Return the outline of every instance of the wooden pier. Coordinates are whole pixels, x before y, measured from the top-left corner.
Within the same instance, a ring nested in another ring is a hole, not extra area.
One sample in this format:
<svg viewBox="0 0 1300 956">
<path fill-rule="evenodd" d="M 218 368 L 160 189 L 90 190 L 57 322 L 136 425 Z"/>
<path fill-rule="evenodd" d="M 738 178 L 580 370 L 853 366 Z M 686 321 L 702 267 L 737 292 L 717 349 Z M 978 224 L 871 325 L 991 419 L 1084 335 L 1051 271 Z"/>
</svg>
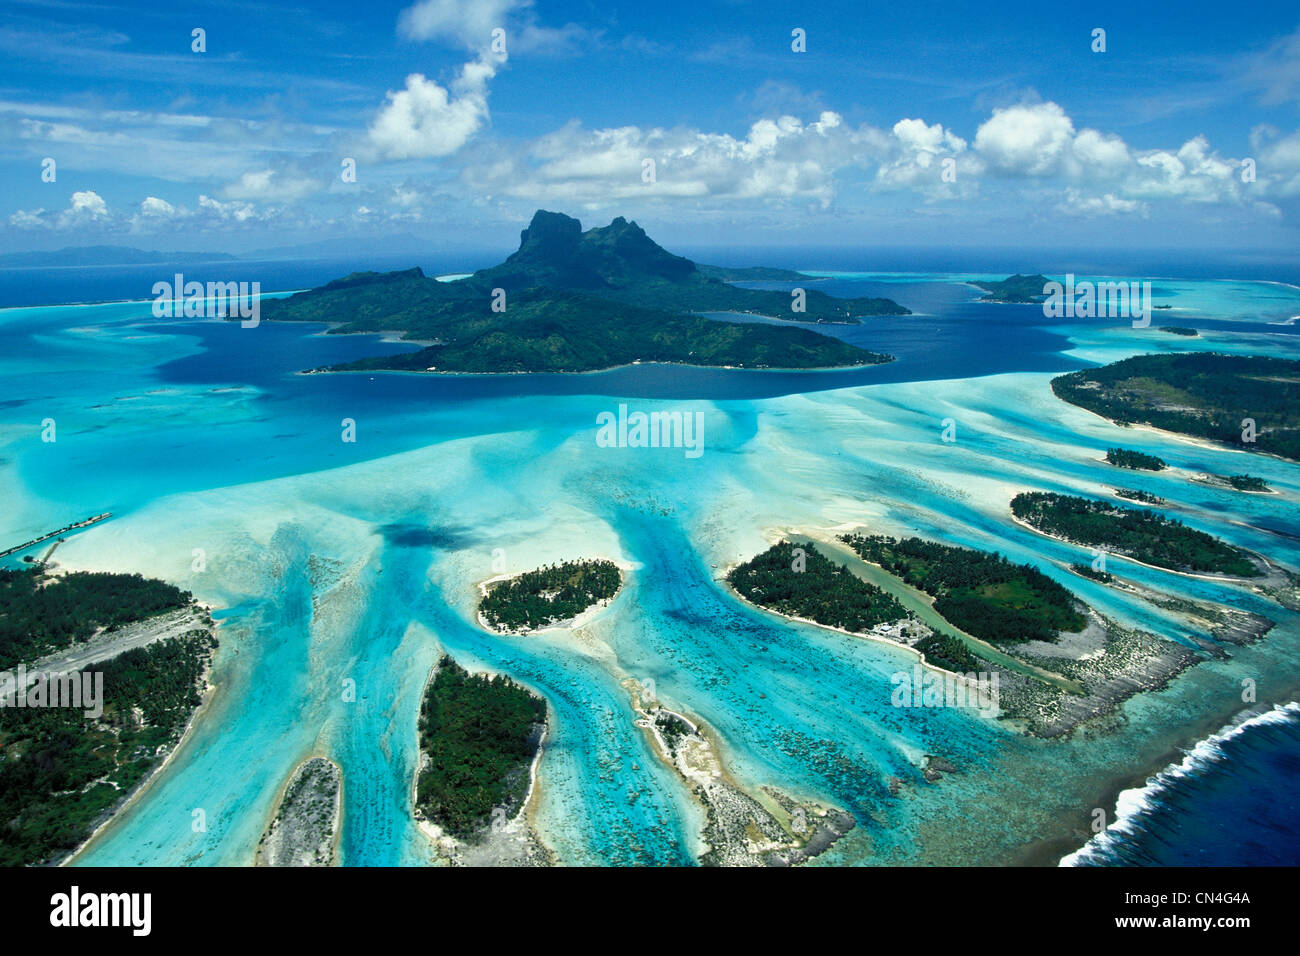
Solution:
<svg viewBox="0 0 1300 956">
<path fill-rule="evenodd" d="M 64 534 L 85 528 L 111 517 L 111 512 L 105 512 L 45 534 L 16 546 L 0 551 L 0 559 L 31 547 L 49 539 Z"/>
</svg>

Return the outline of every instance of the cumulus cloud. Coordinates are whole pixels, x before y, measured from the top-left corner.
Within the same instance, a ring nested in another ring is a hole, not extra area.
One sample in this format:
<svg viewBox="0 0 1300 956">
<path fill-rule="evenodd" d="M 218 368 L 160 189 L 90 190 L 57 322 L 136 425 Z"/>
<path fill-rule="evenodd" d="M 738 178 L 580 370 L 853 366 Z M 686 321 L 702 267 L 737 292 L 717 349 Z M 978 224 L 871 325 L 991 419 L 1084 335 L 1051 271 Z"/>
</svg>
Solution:
<svg viewBox="0 0 1300 956">
<path fill-rule="evenodd" d="M 1087 216 L 1133 214 L 1147 215 L 1148 207 L 1143 203 L 1137 200 L 1122 199 L 1110 193 L 1099 196 L 1086 196 L 1077 189 L 1067 188 L 1065 200 L 1058 207 L 1061 212 Z"/>
<path fill-rule="evenodd" d="M 255 206 L 251 203 L 240 201 L 221 202 L 206 195 L 200 195 L 198 201 L 199 209 L 215 219 L 224 222 L 244 223 L 255 218 L 257 214 Z"/>
<path fill-rule="evenodd" d="M 73 192 L 68 212 L 74 216 L 95 219 L 106 218 L 108 214 L 108 208 L 104 199 L 97 193 L 91 190 Z"/>
<path fill-rule="evenodd" d="M 889 188 L 913 188 L 932 198 L 973 194 L 973 178 L 983 170 L 983 164 L 978 158 L 966 156 L 968 145 L 966 141 L 938 123 L 927 125 L 924 120 L 907 118 L 899 121 L 893 126 L 888 158 L 882 161 L 876 172 L 877 185 Z M 953 176 L 945 183 L 945 160 L 953 160 L 948 166 Z M 959 166 L 957 157 L 963 157 Z"/>
<path fill-rule="evenodd" d="M 975 148 L 993 170 L 1039 177 L 1058 171 L 1061 158 L 1074 139 L 1074 125 L 1060 106 L 1051 102 L 1033 105 L 1023 105 L 994 110 L 992 117 L 978 128 L 975 139 Z"/>
<path fill-rule="evenodd" d="M 8 219 L 9 224 L 15 228 L 26 229 L 48 228 L 50 224 L 45 217 L 45 208 L 40 208 L 33 210 L 16 210 Z"/>
<path fill-rule="evenodd" d="M 532 5 L 529 0 L 423 0 L 399 13 L 398 30 L 403 36 L 416 40 L 438 39 L 451 41 L 472 50 L 481 50 L 490 44 L 493 30 L 506 27 L 507 17 L 512 13 Z"/>
<path fill-rule="evenodd" d="M 225 187 L 223 193 L 225 198 L 276 202 L 296 199 L 314 190 L 314 184 L 308 179 L 291 175 L 286 176 L 272 169 L 244 172 L 238 181 Z"/>
<path fill-rule="evenodd" d="M 106 202 L 99 194 L 92 190 L 74 192 L 71 197 L 69 207 L 59 214 L 59 227 L 80 226 L 105 223 L 109 218 L 109 210 Z"/>
<path fill-rule="evenodd" d="M 1194 203 L 1236 203 L 1247 199 L 1240 176 L 1241 160 L 1218 155 L 1204 136 L 1196 136 L 1174 149 L 1133 150 L 1119 137 L 1091 129 L 1076 130 L 1071 119 L 1057 103 L 1047 102 L 999 109 L 978 128 L 973 146 L 989 170 L 1005 177 L 1060 181 L 1068 189 L 1061 209 L 1089 213 L 1147 212 L 1146 200 L 1177 200 Z"/>
<path fill-rule="evenodd" d="M 176 216 L 177 210 L 172 204 L 160 198 L 149 196 L 140 203 L 140 215 L 144 217 L 169 219 Z"/>
<path fill-rule="evenodd" d="M 388 92 L 386 100 L 371 123 L 368 134 L 371 145 L 384 157 L 390 159 L 422 159 L 442 157 L 456 152 L 472 138 L 489 119 L 487 82 L 495 75 L 496 68 L 490 60 L 484 58 L 465 64 L 449 90 L 419 73 L 409 75 L 402 90 Z"/>
<path fill-rule="evenodd" d="M 886 139 L 878 130 L 848 127 L 837 112 L 825 111 L 809 123 L 792 116 L 757 120 L 743 137 L 684 128 L 643 128 L 635 126 L 589 130 L 574 122 L 533 142 L 523 157 L 513 151 L 467 171 L 467 178 L 480 190 L 537 201 L 571 201 L 597 206 L 635 197 L 807 200 L 826 206 L 834 195 L 834 170 L 864 163 L 869 156 L 886 150 Z"/>
</svg>

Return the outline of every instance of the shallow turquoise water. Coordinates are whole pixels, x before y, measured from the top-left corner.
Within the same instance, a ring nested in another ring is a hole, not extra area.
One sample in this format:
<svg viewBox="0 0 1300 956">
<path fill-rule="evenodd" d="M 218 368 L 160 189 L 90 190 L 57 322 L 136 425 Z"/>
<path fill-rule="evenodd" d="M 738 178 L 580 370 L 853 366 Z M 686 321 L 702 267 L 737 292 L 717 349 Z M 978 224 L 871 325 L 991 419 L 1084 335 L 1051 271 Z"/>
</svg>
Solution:
<svg viewBox="0 0 1300 956">
<path fill-rule="evenodd" d="M 1137 444 L 1182 468 L 1236 473 L 1242 455 L 1147 432 L 1138 437 L 1052 398 L 1040 354 L 998 376 L 879 384 L 754 399 L 755 373 L 709 378 L 707 399 L 626 398 L 637 406 L 704 413 L 706 454 L 690 460 L 678 449 L 600 449 L 594 442 L 596 413 L 614 408 L 634 377 L 571 376 L 560 394 L 523 376 L 480 384 L 402 376 L 292 376 L 293 371 L 382 347 L 371 338 L 327 338 L 298 327 L 182 327 L 136 322 L 142 307 L 118 304 L 0 311 L 0 372 L 10 399 L 0 410 L 5 539 L 19 540 L 105 509 L 116 516 L 59 547 L 60 562 L 160 574 L 227 608 L 212 707 L 163 775 L 82 857 L 85 864 L 248 863 L 288 773 L 309 753 L 327 753 L 344 768 L 343 862 L 356 865 L 428 863 L 428 845 L 409 818 L 416 717 L 423 680 L 441 648 L 469 665 L 508 673 L 546 696 L 555 719 L 542 766 L 537 821 L 564 862 L 689 863 L 698 851 L 699 815 L 680 782 L 651 755 L 619 680 L 653 679 L 659 697 L 706 720 L 724 739 L 729 768 L 747 785 L 773 785 L 849 809 L 861 826 L 823 862 L 977 858 L 1030 840 L 1078 778 L 1116 764 L 1184 720 L 1187 707 L 1253 667 L 1283 682 L 1296 679 L 1296 619 L 1250 591 L 1124 564 L 1124 575 L 1171 592 L 1250 608 L 1282 622 L 1267 642 L 1185 680 L 1186 692 L 1134 703 L 1129 728 L 1105 744 L 1041 745 L 962 711 L 893 709 L 889 675 L 912 664 L 901 650 L 774 618 L 736 602 L 717 583 L 724 567 L 763 548 L 767 532 L 864 524 L 889 533 L 921 533 L 1034 561 L 1107 614 L 1178 640 L 1186 623 L 1061 569 L 1081 553 L 1012 525 L 1005 504 L 1020 487 L 1093 493 L 1118 485 L 1149 489 L 1175 502 L 1184 521 L 1298 567 L 1300 541 L 1259 530 L 1293 526 L 1300 468 L 1266 458 L 1249 462 L 1280 494 L 1247 497 L 1168 475 L 1119 473 L 1097 460 L 1107 444 Z M 597 552 L 630 564 L 629 586 L 611 608 L 573 637 L 496 638 L 474 624 L 475 585 L 494 573 Z M 1076 348 L 1127 354 L 1153 347 L 1232 347 L 1234 333 L 1213 331 L 1197 341 L 1085 325 L 1059 329 Z M 964 775 L 927 790 L 917 768 L 923 753 L 957 755 Z M 1015 766 L 1035 765 L 1051 800 L 1027 797 Z M 1022 309 L 974 306 L 1012 330 L 1033 322 Z M 1225 302 L 1218 284 L 1184 283 L 1188 300 Z M 963 829 L 993 807 L 1001 815 L 962 850 Z M 1295 355 L 1295 336 L 1265 335 L 1270 352 Z M 907 781 L 909 799 L 889 798 L 889 776 Z M 938 440 L 944 418 L 957 421 L 957 443 Z M 925 370 L 922 341 L 899 359 Z M 340 441 L 342 419 L 357 421 L 357 443 Z M 58 441 L 40 441 L 42 419 L 57 421 Z"/>
</svg>

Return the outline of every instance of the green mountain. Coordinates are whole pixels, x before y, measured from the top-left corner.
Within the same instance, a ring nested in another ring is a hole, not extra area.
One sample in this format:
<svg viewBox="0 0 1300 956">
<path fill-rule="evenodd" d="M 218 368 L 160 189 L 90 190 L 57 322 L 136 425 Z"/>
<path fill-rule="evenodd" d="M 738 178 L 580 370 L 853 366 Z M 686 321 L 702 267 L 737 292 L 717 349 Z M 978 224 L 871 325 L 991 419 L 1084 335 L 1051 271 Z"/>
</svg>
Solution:
<svg viewBox="0 0 1300 956">
<path fill-rule="evenodd" d="M 356 273 L 284 299 L 262 301 L 263 320 L 329 322 L 337 333 L 399 331 L 405 339 L 426 344 L 419 352 L 363 360 L 335 368 L 427 370 L 454 372 L 559 372 L 596 370 L 639 361 L 754 368 L 827 368 L 880 363 L 892 359 L 800 327 L 715 321 L 691 312 L 745 311 L 776 315 L 791 307 L 789 293 L 739 289 L 700 273 L 692 261 L 666 252 L 635 224 L 618 217 L 608 226 L 583 232 L 577 219 L 540 210 L 522 233 L 519 249 L 501 264 L 454 283 L 431 280 L 418 268 L 394 273 Z M 839 315 L 907 314 L 898 304 L 882 299 L 837 299 L 807 290 L 807 312 L 794 314 L 806 322 Z"/>
<path fill-rule="evenodd" d="M 791 292 L 740 289 L 708 274 L 689 259 L 669 253 L 651 239 L 637 224 L 618 216 L 610 225 L 582 231 L 580 221 L 563 214 L 539 210 L 521 236 L 520 249 L 500 265 L 476 272 L 470 281 L 510 291 L 539 285 L 586 292 L 622 302 L 686 312 L 744 312 L 797 321 L 858 323 L 862 317 L 911 314 L 890 299 L 876 298 L 837 299 L 812 289 L 804 289 L 804 311 L 795 312 Z"/>
<path fill-rule="evenodd" d="M 987 294 L 981 297 L 981 301 L 1009 304 L 1033 304 L 1042 303 L 1047 297 L 1043 290 L 1045 285 L 1049 280 L 1041 274 L 1027 275 L 1016 274 L 999 281 L 975 281 L 971 284 L 986 291 Z"/>
<path fill-rule="evenodd" d="M 1186 435 L 1215 440 L 1244 450 L 1270 453 L 1300 461 L 1300 361 L 1266 356 L 1189 352 L 1134 356 L 1105 366 L 1068 373 L 1051 380 L 1052 391 L 1059 398 L 1121 424 L 1139 423 Z"/>
</svg>

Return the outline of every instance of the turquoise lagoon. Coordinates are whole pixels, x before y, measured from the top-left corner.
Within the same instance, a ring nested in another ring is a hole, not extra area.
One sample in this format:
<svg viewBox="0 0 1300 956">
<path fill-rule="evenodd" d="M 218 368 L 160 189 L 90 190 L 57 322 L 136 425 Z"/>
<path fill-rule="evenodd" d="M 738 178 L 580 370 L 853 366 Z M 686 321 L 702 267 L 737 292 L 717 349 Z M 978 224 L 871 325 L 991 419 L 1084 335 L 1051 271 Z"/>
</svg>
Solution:
<svg viewBox="0 0 1300 956">
<path fill-rule="evenodd" d="M 547 697 L 554 720 L 540 768 L 536 825 L 562 863 L 691 864 L 701 852 L 701 815 L 680 781 L 657 761 L 634 722 L 625 679 L 653 680 L 660 699 L 705 720 L 719 735 L 730 772 L 748 787 L 768 785 L 848 809 L 860 825 L 817 863 L 972 863 L 1008 861 L 1039 839 L 1077 848 L 1114 783 L 1142 776 L 1240 710 L 1241 679 L 1257 680 L 1261 702 L 1293 700 L 1300 677 L 1300 621 L 1249 589 L 1125 564 L 1124 574 L 1158 590 L 1253 610 L 1280 622 L 1265 641 L 1189 671 L 1164 690 L 1131 700 L 1108 733 L 1044 743 L 965 711 L 893 709 L 889 675 L 912 666 L 908 651 L 773 617 L 733 600 L 718 578 L 785 531 L 827 534 L 853 525 L 989 548 L 1037 564 L 1106 614 L 1178 641 L 1199 633 L 1183 618 L 1063 570 L 1086 555 L 1012 524 L 1006 503 L 1024 488 L 1096 494 L 1118 485 L 1153 490 L 1187 523 L 1300 568 L 1300 538 L 1294 537 L 1300 466 L 1123 428 L 1055 400 L 1047 384 L 1054 373 L 1143 351 L 1209 348 L 1296 356 L 1300 341 L 1278 316 L 1300 313 L 1300 290 L 1269 283 L 1170 282 L 1181 304 L 1177 323 L 1202 327 L 1199 340 L 1098 320 L 1063 326 L 1032 307 L 984 305 L 962 276 L 837 274 L 827 278 L 827 291 L 863 294 L 888 281 L 890 295 L 922 314 L 831 331 L 900 357 L 882 368 L 803 374 L 639 367 L 581 376 L 296 375 L 298 370 L 405 346 L 300 327 L 153 320 L 140 302 L 0 310 L 0 485 L 4 490 L 3 540 L 19 541 L 107 509 L 115 518 L 71 538 L 55 554 L 64 567 L 137 571 L 170 579 L 223 610 L 213 700 L 163 772 L 77 859 L 89 865 L 249 864 L 284 781 L 301 759 L 323 753 L 344 768 L 343 863 L 350 865 L 432 864 L 429 844 L 410 819 L 416 712 L 427 671 L 442 650 L 471 667 L 507 673 Z M 479 581 L 563 558 L 599 555 L 626 563 L 629 584 L 613 605 L 579 630 L 516 638 L 489 635 L 473 619 Z M 705 451 L 598 448 L 595 416 L 618 406 L 703 412 Z M 1176 466 L 1162 474 L 1118 473 L 1098 459 L 1111 444 L 1139 446 Z M 1197 471 L 1261 474 L 1279 493 L 1247 496 L 1186 480 Z M 961 769 L 935 786 L 921 781 L 923 755 L 943 754 Z M 356 442 L 341 441 L 344 418 L 356 422 Z M 57 441 L 40 440 L 45 420 L 54 419 Z M 950 417 L 959 440 L 939 440 Z"/>
</svg>

